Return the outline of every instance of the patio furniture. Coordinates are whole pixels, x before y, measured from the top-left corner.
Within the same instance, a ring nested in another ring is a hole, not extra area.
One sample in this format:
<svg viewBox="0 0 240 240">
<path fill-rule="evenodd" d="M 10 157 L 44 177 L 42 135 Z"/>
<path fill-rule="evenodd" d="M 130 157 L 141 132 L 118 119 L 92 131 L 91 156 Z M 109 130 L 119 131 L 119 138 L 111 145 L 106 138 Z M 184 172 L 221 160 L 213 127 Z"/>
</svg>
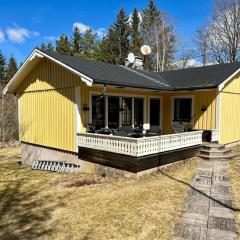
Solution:
<svg viewBox="0 0 240 240">
<path fill-rule="evenodd" d="M 96 130 L 94 125 L 92 124 L 88 124 L 87 127 L 87 133 L 95 133 Z"/>
<path fill-rule="evenodd" d="M 113 130 L 113 135 L 119 136 L 123 136 L 128 137 L 129 135 L 134 133 L 134 130 L 132 126 L 125 126 L 123 127 L 119 127 L 119 129 L 117 130 Z"/>
<path fill-rule="evenodd" d="M 146 131 L 146 136 L 150 136 L 153 135 L 151 136 L 161 135 L 161 131 L 159 126 L 151 126 L 149 130 L 148 128 Z"/>
<path fill-rule="evenodd" d="M 127 137 L 138 138 L 142 138 L 143 136 L 143 134 L 141 133 L 132 133 L 127 135 L 129 136 Z"/>
<path fill-rule="evenodd" d="M 173 132 L 175 133 L 184 133 L 185 132 L 184 125 L 180 122 L 178 122 L 175 121 L 173 122 L 172 123 Z"/>
<path fill-rule="evenodd" d="M 112 134 L 112 130 L 108 128 L 103 128 L 99 130 L 96 132 L 99 134 L 109 135 Z"/>
</svg>

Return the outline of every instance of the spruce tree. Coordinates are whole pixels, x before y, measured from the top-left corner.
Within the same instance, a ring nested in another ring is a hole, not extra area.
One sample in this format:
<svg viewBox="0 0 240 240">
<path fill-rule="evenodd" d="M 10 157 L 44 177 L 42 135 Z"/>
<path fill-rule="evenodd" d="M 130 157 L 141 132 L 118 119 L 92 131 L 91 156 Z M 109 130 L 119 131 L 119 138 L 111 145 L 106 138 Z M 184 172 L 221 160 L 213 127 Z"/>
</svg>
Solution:
<svg viewBox="0 0 240 240">
<path fill-rule="evenodd" d="M 75 26 L 72 36 L 71 42 L 72 46 L 73 54 L 79 55 L 81 52 L 81 50 L 82 36 L 77 26 Z"/>
<path fill-rule="evenodd" d="M 72 55 L 71 43 L 70 43 L 67 35 L 66 34 L 62 34 L 59 38 L 59 40 L 56 40 L 56 51 L 62 54 L 67 55 Z"/>
<path fill-rule="evenodd" d="M 1 50 L 0 51 L 0 84 L 2 87 L 5 82 L 6 78 L 6 59 Z"/>
<path fill-rule="evenodd" d="M 112 27 L 110 27 L 109 32 L 109 41 L 111 54 L 113 55 L 114 63 L 117 64 L 124 65 L 125 59 L 128 55 L 130 46 L 129 45 L 129 36 L 130 32 L 128 18 L 124 9 L 120 9 L 120 10 L 114 23 Z"/>
<path fill-rule="evenodd" d="M 6 82 L 9 82 L 15 74 L 16 73 L 18 69 L 17 67 L 17 63 L 13 55 L 12 55 L 9 60 L 6 72 Z"/>
<path fill-rule="evenodd" d="M 143 42 L 141 37 L 140 26 L 140 21 L 139 14 L 137 8 L 135 8 L 132 15 L 131 19 L 130 32 L 131 38 L 130 45 L 130 49 L 134 54 L 139 55 L 140 55 L 140 49 Z"/>
<path fill-rule="evenodd" d="M 55 51 L 54 50 L 54 48 L 51 42 L 49 41 L 47 45 L 47 50 L 51 52 Z"/>
<path fill-rule="evenodd" d="M 39 47 L 40 50 L 47 50 L 47 47 L 45 43 L 43 42 L 42 42 Z"/>
</svg>

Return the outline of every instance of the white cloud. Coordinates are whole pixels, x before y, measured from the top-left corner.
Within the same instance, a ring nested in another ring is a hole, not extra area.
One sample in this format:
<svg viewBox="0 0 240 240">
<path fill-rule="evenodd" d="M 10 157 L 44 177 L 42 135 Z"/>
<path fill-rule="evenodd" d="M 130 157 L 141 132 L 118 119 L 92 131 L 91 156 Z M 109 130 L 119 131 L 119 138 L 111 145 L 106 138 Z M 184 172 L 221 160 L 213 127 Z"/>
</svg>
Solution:
<svg viewBox="0 0 240 240">
<path fill-rule="evenodd" d="M 83 24 L 84 23 L 79 22 L 75 22 L 73 25 L 73 30 L 76 26 L 78 28 L 81 33 L 85 33 L 87 30 L 91 28 L 91 26 Z M 101 28 L 95 29 L 92 28 L 94 33 L 95 33 L 99 36 L 97 37 L 102 37 L 106 34 L 106 30 L 105 28 Z"/>
<path fill-rule="evenodd" d="M 28 30 L 28 29 L 15 26 L 15 27 L 10 28 L 9 26 L 6 30 L 6 33 L 8 37 L 8 38 L 11 42 L 20 44 L 25 42 L 27 38 L 36 37 L 40 35 L 39 32 L 33 31 Z"/>
<path fill-rule="evenodd" d="M 3 32 L 1 30 L 0 33 L 0 43 L 4 42 L 5 40 L 5 36 Z"/>
<path fill-rule="evenodd" d="M 58 39 L 58 37 L 52 36 L 44 36 L 43 38 L 48 41 L 54 41 Z"/>
</svg>

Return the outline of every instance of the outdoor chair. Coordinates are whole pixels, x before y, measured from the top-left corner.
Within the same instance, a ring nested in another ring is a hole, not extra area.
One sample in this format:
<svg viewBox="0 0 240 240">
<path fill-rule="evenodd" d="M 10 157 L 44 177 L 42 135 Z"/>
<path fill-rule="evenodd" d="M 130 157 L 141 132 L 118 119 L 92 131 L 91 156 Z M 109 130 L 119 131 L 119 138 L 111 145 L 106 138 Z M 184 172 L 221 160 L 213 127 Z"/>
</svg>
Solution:
<svg viewBox="0 0 240 240">
<path fill-rule="evenodd" d="M 117 130 L 113 130 L 113 135 L 120 136 L 124 136 L 126 137 L 134 133 L 134 130 L 132 126 L 126 126 L 122 127 L 118 127 L 120 128 Z"/>
<path fill-rule="evenodd" d="M 185 131 L 184 126 L 181 122 L 177 122 L 175 120 L 172 124 L 173 132 L 176 133 L 184 133 Z"/>
<path fill-rule="evenodd" d="M 146 130 L 146 136 L 152 136 L 161 135 L 161 131 L 159 126 L 151 126 L 150 129 Z"/>
<path fill-rule="evenodd" d="M 92 124 L 88 124 L 87 127 L 87 133 L 95 133 L 96 131 L 95 126 Z"/>
</svg>

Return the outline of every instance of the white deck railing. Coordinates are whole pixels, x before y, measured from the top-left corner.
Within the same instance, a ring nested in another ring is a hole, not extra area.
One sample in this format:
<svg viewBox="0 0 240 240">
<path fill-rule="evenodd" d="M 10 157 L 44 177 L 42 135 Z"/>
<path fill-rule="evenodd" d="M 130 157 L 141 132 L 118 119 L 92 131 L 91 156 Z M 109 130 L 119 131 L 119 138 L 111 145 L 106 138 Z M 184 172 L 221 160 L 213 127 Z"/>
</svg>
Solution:
<svg viewBox="0 0 240 240">
<path fill-rule="evenodd" d="M 219 131 L 216 129 L 211 130 L 212 133 L 211 142 L 218 142 L 219 140 Z"/>
<path fill-rule="evenodd" d="M 150 137 L 137 138 L 123 137 L 107 135 L 96 134 L 86 133 L 78 133 L 78 146 L 81 147 L 99 150 L 116 153 L 138 157 L 143 156 L 154 154 L 162 152 L 171 151 L 177 149 L 194 146 L 202 144 L 202 131 L 194 131 L 190 132 L 175 134 L 165 135 Z"/>
</svg>

